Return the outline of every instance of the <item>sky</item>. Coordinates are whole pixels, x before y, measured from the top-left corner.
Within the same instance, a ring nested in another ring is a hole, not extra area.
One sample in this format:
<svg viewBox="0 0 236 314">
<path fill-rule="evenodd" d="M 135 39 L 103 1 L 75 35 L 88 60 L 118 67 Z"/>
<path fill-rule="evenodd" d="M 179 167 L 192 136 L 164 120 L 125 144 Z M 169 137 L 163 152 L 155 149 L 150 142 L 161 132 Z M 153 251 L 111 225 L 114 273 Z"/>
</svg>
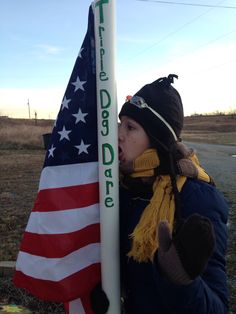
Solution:
<svg viewBox="0 0 236 314">
<path fill-rule="evenodd" d="M 236 111 L 236 0 L 192 0 L 171 1 L 176 3 L 161 3 L 154 0 L 116 0 L 116 60 L 115 64 L 116 72 L 118 111 L 124 102 L 127 95 L 131 95 L 138 91 L 142 86 L 170 73 L 176 73 L 179 77 L 173 85 L 181 95 L 184 107 L 185 116 L 196 114 Z M 86 0 L 0 0 L 0 115 L 5 115 L 16 118 L 29 118 L 29 111 L 32 119 L 37 113 L 37 118 L 55 119 L 59 110 L 70 75 L 87 29 L 87 19 L 89 6 L 92 1 Z M 210 7 L 215 5 L 235 8 Z M 179 1 L 188 5 L 177 4 Z"/>
</svg>

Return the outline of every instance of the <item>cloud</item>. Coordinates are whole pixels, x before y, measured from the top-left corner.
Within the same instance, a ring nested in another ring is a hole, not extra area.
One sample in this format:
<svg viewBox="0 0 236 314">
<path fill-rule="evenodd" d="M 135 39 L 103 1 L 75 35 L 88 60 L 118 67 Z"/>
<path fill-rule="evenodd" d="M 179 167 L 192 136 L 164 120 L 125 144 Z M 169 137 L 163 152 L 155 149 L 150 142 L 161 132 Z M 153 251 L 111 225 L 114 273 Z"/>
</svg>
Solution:
<svg viewBox="0 0 236 314">
<path fill-rule="evenodd" d="M 34 51 L 36 56 L 36 57 L 41 58 L 54 57 L 59 55 L 63 50 L 61 47 L 47 44 L 39 44 L 35 45 L 36 50 Z"/>
<path fill-rule="evenodd" d="M 44 44 L 39 44 L 37 45 L 36 46 L 36 47 L 42 49 L 42 51 L 46 54 L 52 55 L 56 55 L 63 49 L 57 46 L 50 45 Z"/>
</svg>

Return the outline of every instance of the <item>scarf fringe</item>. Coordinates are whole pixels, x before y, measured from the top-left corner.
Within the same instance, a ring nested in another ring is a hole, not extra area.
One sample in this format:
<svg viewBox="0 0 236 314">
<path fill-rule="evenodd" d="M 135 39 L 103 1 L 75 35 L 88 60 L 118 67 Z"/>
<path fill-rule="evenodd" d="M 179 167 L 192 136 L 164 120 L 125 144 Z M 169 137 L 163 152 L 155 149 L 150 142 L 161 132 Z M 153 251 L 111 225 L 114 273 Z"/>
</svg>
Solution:
<svg viewBox="0 0 236 314">
<path fill-rule="evenodd" d="M 171 181 L 169 176 L 162 176 L 158 177 L 154 184 L 154 193 L 152 198 L 149 204 L 145 209 L 138 224 L 130 236 L 132 240 L 132 246 L 131 250 L 128 254 L 129 257 L 133 257 L 136 261 L 141 262 L 146 262 L 150 259 L 152 261 L 155 253 L 158 248 L 157 227 L 161 220 L 168 220 L 172 232 L 174 222 L 175 204 L 174 200 L 174 196 L 172 192 Z M 186 180 L 186 177 L 179 177 L 177 181 L 177 186 L 180 191 Z"/>
</svg>

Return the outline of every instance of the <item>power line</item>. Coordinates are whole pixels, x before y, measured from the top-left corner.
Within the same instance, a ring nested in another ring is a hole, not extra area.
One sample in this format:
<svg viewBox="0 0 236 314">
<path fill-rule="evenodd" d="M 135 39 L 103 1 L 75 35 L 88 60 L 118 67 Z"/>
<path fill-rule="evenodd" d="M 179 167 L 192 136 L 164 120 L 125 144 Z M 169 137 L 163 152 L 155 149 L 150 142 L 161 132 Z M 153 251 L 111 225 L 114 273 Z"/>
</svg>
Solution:
<svg viewBox="0 0 236 314">
<path fill-rule="evenodd" d="M 148 47 L 144 48 L 143 50 L 139 52 L 134 56 L 128 59 L 128 60 L 132 60 L 136 58 L 150 50 L 154 47 L 158 45 L 162 42 L 171 37 L 183 29 L 187 26 L 191 24 L 200 18 L 205 15 L 214 8 L 209 8 L 209 9 L 197 16 L 185 23 L 178 28 L 170 32 L 157 41 L 153 44 Z M 219 1 L 219 3 L 223 2 L 225 1 Z M 139 1 L 145 1 L 143 0 L 136 0 Z"/>
<path fill-rule="evenodd" d="M 182 25 L 178 28 L 174 30 L 167 34 L 157 41 L 148 47 L 145 48 L 132 57 L 129 58 L 125 61 L 129 61 L 134 59 L 145 53 L 161 43 L 163 41 L 164 41 L 170 37 L 171 37 L 183 29 L 197 20 L 203 16 L 207 14 L 216 7 L 222 7 L 224 6 L 218 5 L 226 1 L 225 0 L 221 0 L 216 3 L 218 3 L 217 5 L 209 7 L 206 11 L 197 16 L 191 20 Z M 157 2 L 168 3 L 171 1 L 163 1 L 145 0 L 137 0 L 135 1 Z M 219 39 L 224 37 L 231 33 L 235 32 L 235 30 L 232 31 L 226 34 L 220 36 L 219 38 L 212 40 L 213 41 L 219 40 Z M 212 42 L 210 40 L 209 42 L 203 45 L 204 46 Z M 170 3 L 178 3 L 173 1 Z"/>
<path fill-rule="evenodd" d="M 152 49 L 155 46 L 159 44 L 163 41 L 174 35 L 176 33 L 180 31 L 184 28 L 190 24 L 191 24 L 196 20 L 200 18 L 206 14 L 210 11 L 214 9 L 215 6 L 211 6 L 213 7 L 208 8 L 208 10 L 199 15 L 193 19 L 184 24 L 177 29 L 169 33 L 158 41 L 156 42 L 152 45 L 141 51 L 137 54 L 128 60 L 134 59 L 140 55 L 147 52 L 147 51 Z M 234 29 L 229 32 L 225 33 L 221 35 L 216 38 L 212 39 L 193 50 L 193 52 L 194 52 L 200 49 L 205 46 L 209 45 L 219 40 L 236 32 L 236 29 Z M 220 67 L 225 65 L 236 61 L 236 59 L 233 59 L 217 65 L 210 67 L 209 69 Z M 218 1 L 218 3 L 221 3 L 226 1 L 224 0 L 220 0 L 222 1 Z M 145 1 L 143 0 L 136 0 L 139 1 Z M 216 7 L 219 7 L 219 5 L 216 5 Z M 161 1 L 154 1 L 156 2 L 160 2 Z M 152 1 L 150 0 L 145 0 L 148 1 Z M 162 2 L 166 2 L 164 1 L 163 1 Z"/>
<path fill-rule="evenodd" d="M 171 1 L 166 1 L 150 0 L 137 0 L 135 1 L 152 2 L 164 4 L 174 5 L 178 5 L 193 6 L 214 8 L 233 9 L 236 9 L 236 6 L 229 6 L 213 5 L 207 4 L 191 3 L 187 3 Z"/>
</svg>

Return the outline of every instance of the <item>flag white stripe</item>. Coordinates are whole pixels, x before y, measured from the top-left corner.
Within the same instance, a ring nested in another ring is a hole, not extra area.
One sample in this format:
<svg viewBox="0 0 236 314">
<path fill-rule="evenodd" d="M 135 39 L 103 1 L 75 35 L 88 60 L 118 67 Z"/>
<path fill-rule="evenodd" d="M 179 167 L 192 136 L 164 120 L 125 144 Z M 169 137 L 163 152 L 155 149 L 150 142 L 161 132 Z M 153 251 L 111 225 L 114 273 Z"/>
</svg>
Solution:
<svg viewBox="0 0 236 314">
<path fill-rule="evenodd" d="M 88 162 L 90 163 L 73 164 L 69 165 L 55 166 L 46 167 L 42 170 L 39 185 L 39 191 L 45 189 L 65 187 L 69 186 L 85 184 L 93 183 L 98 181 L 98 162 Z"/>
<path fill-rule="evenodd" d="M 59 258 L 47 258 L 33 255 L 20 251 L 19 254 L 16 265 L 16 270 L 23 272 L 26 275 L 34 278 L 46 280 L 57 281 L 55 282 L 62 280 L 67 277 L 74 274 L 87 267 L 95 263 L 100 263 L 100 243 L 93 243 L 73 252 L 65 257 Z"/>
<path fill-rule="evenodd" d="M 80 299 L 76 299 L 70 302 L 69 303 L 69 314 L 86 314 L 83 307 L 82 303 Z"/>
<path fill-rule="evenodd" d="M 65 210 L 49 212 L 31 212 L 29 220 L 26 229 L 26 231 L 39 234 L 59 234 L 68 233 L 80 230 L 92 224 L 99 223 L 100 219 L 99 208 L 99 204 L 95 204 L 93 205 L 76 209 Z"/>
</svg>

